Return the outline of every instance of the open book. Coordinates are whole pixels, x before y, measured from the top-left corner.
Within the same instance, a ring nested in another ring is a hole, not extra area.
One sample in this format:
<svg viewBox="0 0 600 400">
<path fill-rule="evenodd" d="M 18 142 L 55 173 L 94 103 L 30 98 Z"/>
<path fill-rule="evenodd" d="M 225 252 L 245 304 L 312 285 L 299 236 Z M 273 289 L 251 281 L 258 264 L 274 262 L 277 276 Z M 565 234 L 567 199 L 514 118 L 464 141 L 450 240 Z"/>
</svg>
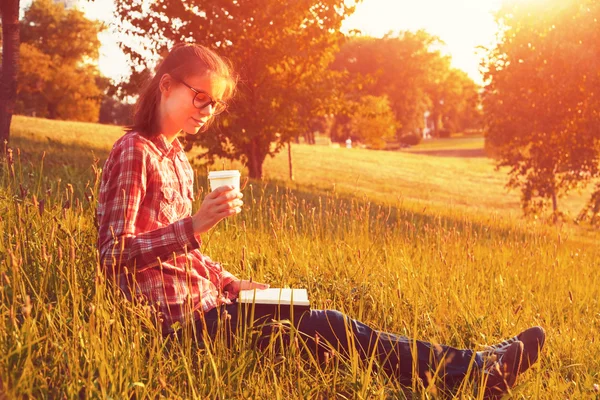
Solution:
<svg viewBox="0 0 600 400">
<path fill-rule="evenodd" d="M 306 289 L 293 288 L 269 288 L 267 289 L 259 290 L 255 289 L 249 290 L 243 290 L 239 292 L 238 299 L 238 303 L 273 305 L 288 305 L 304 307 L 309 307 L 310 303 L 308 297 L 308 293 Z"/>
</svg>

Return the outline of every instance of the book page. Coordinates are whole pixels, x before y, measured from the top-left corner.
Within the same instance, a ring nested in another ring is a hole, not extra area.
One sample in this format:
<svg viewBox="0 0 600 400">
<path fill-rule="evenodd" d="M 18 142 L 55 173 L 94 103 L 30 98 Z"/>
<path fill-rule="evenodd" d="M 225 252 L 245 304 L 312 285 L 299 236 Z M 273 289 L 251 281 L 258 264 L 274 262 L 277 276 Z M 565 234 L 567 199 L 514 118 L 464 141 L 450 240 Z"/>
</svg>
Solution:
<svg viewBox="0 0 600 400">
<path fill-rule="evenodd" d="M 242 303 L 269 304 L 291 304 L 301 306 L 309 306 L 310 304 L 308 297 L 308 293 L 306 289 L 276 288 L 270 288 L 262 290 L 253 289 L 251 290 L 243 290 L 239 292 L 238 302 Z"/>
</svg>

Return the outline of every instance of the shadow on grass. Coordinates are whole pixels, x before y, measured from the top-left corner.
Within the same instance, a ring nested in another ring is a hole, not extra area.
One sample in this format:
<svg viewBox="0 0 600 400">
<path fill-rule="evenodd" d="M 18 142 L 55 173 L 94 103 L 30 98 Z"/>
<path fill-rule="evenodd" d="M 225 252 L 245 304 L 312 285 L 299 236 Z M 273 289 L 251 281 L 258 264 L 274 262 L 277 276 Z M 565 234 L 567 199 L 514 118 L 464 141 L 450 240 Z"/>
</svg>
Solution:
<svg viewBox="0 0 600 400">
<path fill-rule="evenodd" d="M 529 243 L 541 240 L 551 240 L 544 232 L 536 232 L 528 229 L 526 225 L 503 220 L 490 218 L 490 223 L 468 213 L 454 216 L 449 213 L 445 215 L 434 210 L 428 212 L 427 210 L 419 211 L 398 205 L 386 204 L 347 194 L 331 193 L 319 188 L 287 188 L 284 183 L 277 181 L 261 182 L 255 181 L 251 184 L 256 186 L 254 193 L 254 198 L 263 197 L 262 201 L 277 204 L 287 201 L 286 198 L 294 198 L 293 203 L 300 204 L 305 213 L 313 210 L 325 220 L 337 217 L 342 218 L 365 217 L 358 214 L 359 209 L 361 213 L 368 212 L 370 228 L 380 230 L 383 223 L 392 235 L 405 235 L 412 237 L 421 233 L 434 231 L 438 234 L 451 231 L 464 234 L 471 233 L 479 239 L 499 241 L 521 241 Z M 306 216 L 296 215 L 296 223 L 300 229 L 306 222 Z M 293 211 L 288 207 L 280 207 L 277 212 L 281 213 Z M 332 229 L 337 229 L 334 222 Z M 200 181 L 206 177 L 199 177 Z"/>
<path fill-rule="evenodd" d="M 540 240 L 540 235 L 529 231 L 524 227 L 513 226 L 508 222 L 501 224 L 496 221 L 490 224 L 480 221 L 466 213 L 462 216 L 444 215 L 435 211 L 421 212 L 398 206 L 381 203 L 356 196 L 328 192 L 322 189 L 301 187 L 295 189 L 287 188 L 284 182 L 275 181 L 263 182 L 254 181 L 253 196 L 263 203 L 278 204 L 286 193 L 288 198 L 292 197 L 296 206 L 301 205 L 296 216 L 298 227 L 307 224 L 306 213 L 315 212 L 325 218 L 353 218 L 357 212 L 369 212 L 369 224 L 384 224 L 395 235 L 413 235 L 417 232 L 430 229 L 476 233 L 478 238 L 524 240 L 522 241 Z M 42 153 L 47 154 L 43 159 L 43 169 L 44 187 L 49 187 L 60 179 L 63 184 L 72 183 L 76 196 L 82 196 L 86 186 L 96 177 L 92 167 L 96 161 L 98 168 L 102 167 L 109 153 L 109 149 L 104 146 L 91 146 L 87 144 L 65 143 L 47 138 L 30 138 L 17 136 L 11 139 L 10 147 L 16 152 L 19 148 L 23 182 L 35 186 L 39 178 L 39 173 L 42 168 Z M 198 178 L 198 186 L 207 187 L 206 178 L 202 173 Z M 287 207 L 275 207 L 278 213 L 292 211 Z M 452 150 L 452 152 L 462 151 L 468 154 L 469 150 Z"/>
<path fill-rule="evenodd" d="M 13 155 L 15 162 L 15 171 L 18 176 L 18 182 L 31 189 L 37 186 L 40 179 L 40 172 L 43 185 L 41 189 L 45 190 L 56 185 L 59 180 L 63 185 L 69 183 L 73 185 L 76 195 L 82 195 L 86 184 L 95 180 L 94 164 L 101 168 L 109 153 L 109 149 L 103 146 L 92 146 L 88 144 L 66 143 L 49 138 L 13 136 L 8 146 L 13 150 Z"/>
<path fill-rule="evenodd" d="M 479 158 L 488 157 L 484 149 L 451 149 L 429 150 L 408 150 L 407 152 L 413 154 L 433 156 L 444 157 L 474 158 Z"/>
</svg>

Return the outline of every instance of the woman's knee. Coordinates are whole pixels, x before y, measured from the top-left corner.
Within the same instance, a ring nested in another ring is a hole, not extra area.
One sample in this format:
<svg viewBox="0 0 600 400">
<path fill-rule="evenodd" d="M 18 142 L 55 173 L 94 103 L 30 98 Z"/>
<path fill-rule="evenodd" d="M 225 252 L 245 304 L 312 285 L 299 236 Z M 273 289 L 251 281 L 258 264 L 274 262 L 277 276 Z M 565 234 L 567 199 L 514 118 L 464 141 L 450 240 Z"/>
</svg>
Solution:
<svg viewBox="0 0 600 400">
<path fill-rule="evenodd" d="M 334 348 L 340 346 L 347 347 L 348 337 L 352 335 L 352 320 L 344 314 L 336 310 L 311 310 L 304 314 L 297 325 L 298 330 L 303 334 L 315 339 L 326 342 L 333 346 Z"/>
</svg>

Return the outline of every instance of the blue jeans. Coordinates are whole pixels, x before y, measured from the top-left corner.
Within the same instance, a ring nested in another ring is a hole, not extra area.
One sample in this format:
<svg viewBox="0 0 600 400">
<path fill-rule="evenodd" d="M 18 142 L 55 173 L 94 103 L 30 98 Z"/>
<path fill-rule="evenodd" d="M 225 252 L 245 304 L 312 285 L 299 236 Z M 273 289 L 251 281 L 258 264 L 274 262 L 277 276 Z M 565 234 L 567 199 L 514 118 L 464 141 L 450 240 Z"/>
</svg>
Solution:
<svg viewBox="0 0 600 400">
<path fill-rule="evenodd" d="M 437 369 L 437 375 L 447 386 L 453 386 L 462 381 L 469 373 L 482 367 L 482 357 L 472 350 L 463 350 L 411 339 L 398 335 L 376 330 L 335 310 L 306 310 L 282 309 L 275 313 L 269 310 L 255 309 L 252 315 L 244 306 L 233 304 L 219 307 L 203 314 L 196 322 L 196 334 L 201 341 L 203 331 L 213 338 L 220 333 L 224 333 L 229 341 L 239 331 L 240 325 L 258 327 L 261 334 L 257 344 L 261 348 L 269 338 L 274 329 L 281 329 L 282 325 L 276 321 L 289 320 L 306 344 L 306 348 L 311 349 L 320 360 L 324 360 L 324 353 L 332 349 L 347 356 L 352 345 L 364 361 L 376 355 L 379 366 L 390 376 L 396 377 L 403 385 L 411 385 L 414 369 L 426 385 Z"/>
</svg>

